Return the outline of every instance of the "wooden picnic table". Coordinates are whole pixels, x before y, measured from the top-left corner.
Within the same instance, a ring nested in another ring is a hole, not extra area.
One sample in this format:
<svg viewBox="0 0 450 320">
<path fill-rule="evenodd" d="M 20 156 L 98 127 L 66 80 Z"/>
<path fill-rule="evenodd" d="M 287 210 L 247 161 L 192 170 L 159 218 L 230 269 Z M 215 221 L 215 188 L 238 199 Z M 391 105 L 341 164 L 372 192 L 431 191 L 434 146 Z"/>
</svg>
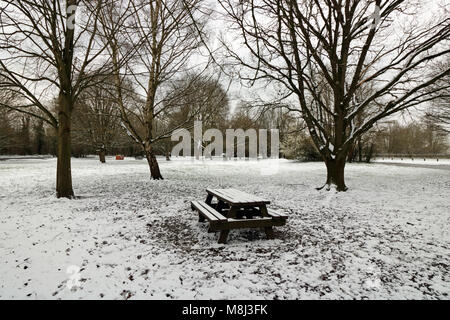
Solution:
<svg viewBox="0 0 450 320">
<path fill-rule="evenodd" d="M 269 239 L 273 239 L 273 226 L 283 226 L 286 222 L 287 216 L 266 207 L 271 201 L 236 189 L 210 189 L 206 189 L 207 194 L 206 201 L 191 201 L 191 208 L 198 211 L 200 223 L 209 220 L 210 226 L 209 231 L 220 231 L 219 243 L 226 243 L 227 238 L 230 230 L 240 228 L 264 228 L 266 234 Z M 214 198 L 217 201 L 213 202 Z"/>
</svg>

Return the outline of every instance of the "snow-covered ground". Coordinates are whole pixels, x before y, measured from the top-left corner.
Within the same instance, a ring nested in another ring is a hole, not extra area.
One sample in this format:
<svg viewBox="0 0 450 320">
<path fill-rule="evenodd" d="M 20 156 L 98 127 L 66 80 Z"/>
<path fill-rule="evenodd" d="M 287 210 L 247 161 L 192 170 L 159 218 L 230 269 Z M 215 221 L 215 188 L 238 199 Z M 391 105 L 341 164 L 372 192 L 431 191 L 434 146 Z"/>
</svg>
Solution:
<svg viewBox="0 0 450 320">
<path fill-rule="evenodd" d="M 0 298 L 57 299 L 99 298 L 110 299 L 190 299 L 226 298 L 231 299 L 340 299 L 387 298 L 450 299 L 450 170 L 380 165 L 349 164 L 346 169 L 348 192 L 338 193 L 314 190 L 326 179 L 322 163 L 302 163 L 279 160 L 277 173 L 266 170 L 269 162 L 217 161 L 196 162 L 180 160 L 160 163 L 164 181 L 150 181 L 147 162 L 131 159 L 100 164 L 96 159 L 73 160 L 73 181 L 78 200 L 56 199 L 54 195 L 56 159 L 0 161 Z M 217 245 L 217 234 L 207 232 L 207 225 L 199 223 L 189 204 L 191 200 L 205 198 L 205 187 L 235 187 L 273 200 L 270 206 L 289 214 L 287 226 L 275 228 L 275 240 L 266 240 L 263 232 L 256 230 L 231 231 L 228 245 Z"/>
</svg>

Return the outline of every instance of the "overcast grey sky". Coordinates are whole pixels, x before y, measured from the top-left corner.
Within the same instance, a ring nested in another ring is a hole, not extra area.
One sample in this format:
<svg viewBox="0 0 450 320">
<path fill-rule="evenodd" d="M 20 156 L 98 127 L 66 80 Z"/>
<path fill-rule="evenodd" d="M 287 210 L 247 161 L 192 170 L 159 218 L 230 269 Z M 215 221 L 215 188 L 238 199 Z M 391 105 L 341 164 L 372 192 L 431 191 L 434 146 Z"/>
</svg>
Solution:
<svg viewBox="0 0 450 320">
<path fill-rule="evenodd" d="M 233 40 L 237 35 L 227 27 L 226 23 L 222 18 L 221 14 L 223 11 L 217 0 L 205 0 L 208 6 L 216 11 L 213 16 L 208 25 L 210 32 L 210 38 L 209 47 L 214 51 L 220 53 L 220 46 L 219 37 L 222 37 L 238 51 L 243 55 L 246 55 L 246 51 L 241 49 L 242 48 L 240 40 Z M 233 79 L 229 92 L 230 101 L 233 108 L 242 100 L 248 100 L 257 95 L 266 100 L 270 100 L 274 98 L 275 94 L 274 88 L 265 86 L 265 83 L 257 83 L 250 89 L 241 85 L 240 79 Z M 418 16 L 419 22 L 423 23 L 432 19 L 433 15 L 445 13 L 449 16 L 450 8 L 450 0 L 432 0 L 430 1 L 420 1 L 421 5 Z M 192 59 L 192 63 L 198 63 L 205 62 L 207 57 L 197 56 Z M 223 77 L 222 83 L 224 87 L 228 87 L 230 78 Z M 5 58 L 6 53 L 0 53 L 0 60 Z M 411 0 L 411 2 L 417 2 L 417 0 Z M 5 4 L 1 0 L 0 5 Z M 442 11 L 445 6 L 446 12 Z M 49 101 L 52 97 L 48 97 Z M 207 51 L 203 50 L 204 54 Z M 296 102 L 294 98 L 293 102 Z"/>
</svg>

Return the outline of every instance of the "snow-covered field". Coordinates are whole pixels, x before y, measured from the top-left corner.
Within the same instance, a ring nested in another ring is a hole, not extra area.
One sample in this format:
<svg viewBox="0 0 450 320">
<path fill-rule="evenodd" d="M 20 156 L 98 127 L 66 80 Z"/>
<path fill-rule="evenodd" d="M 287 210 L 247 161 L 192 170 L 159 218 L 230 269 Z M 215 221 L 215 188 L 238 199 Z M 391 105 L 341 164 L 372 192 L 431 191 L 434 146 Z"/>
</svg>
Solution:
<svg viewBox="0 0 450 320">
<path fill-rule="evenodd" d="M 217 161 L 194 162 L 178 160 L 160 163 L 165 181 L 150 181 L 147 162 L 131 159 L 100 164 L 96 159 L 72 160 L 74 191 L 81 198 L 76 200 L 55 199 L 54 190 L 56 161 L 52 159 L 0 161 L 0 298 L 57 299 L 99 298 L 110 299 L 211 299 L 296 299 L 383 299 L 450 299 L 450 171 L 443 169 L 389 166 L 381 164 L 349 164 L 346 170 L 348 193 L 338 193 L 314 190 L 325 181 L 324 165 L 320 163 L 299 163 L 280 160 L 278 171 L 275 175 L 262 175 L 269 162 Z M 189 204 L 191 200 L 205 198 L 205 187 L 235 187 L 273 200 L 270 206 L 289 214 L 288 225 L 276 228 L 274 240 L 266 240 L 263 232 L 256 230 L 231 231 L 228 245 L 217 245 L 217 234 L 207 232 L 207 225 L 199 223 Z"/>
</svg>

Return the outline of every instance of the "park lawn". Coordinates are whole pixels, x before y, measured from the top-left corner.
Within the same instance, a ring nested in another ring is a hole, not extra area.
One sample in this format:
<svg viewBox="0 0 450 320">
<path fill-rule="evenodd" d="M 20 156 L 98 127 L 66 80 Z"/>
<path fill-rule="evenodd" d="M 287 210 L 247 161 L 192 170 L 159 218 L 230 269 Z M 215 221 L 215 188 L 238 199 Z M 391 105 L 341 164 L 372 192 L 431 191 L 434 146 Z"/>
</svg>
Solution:
<svg viewBox="0 0 450 320">
<path fill-rule="evenodd" d="M 349 191 L 341 193 L 314 190 L 325 182 L 325 166 L 321 163 L 303 163 L 284 160 L 244 161 L 195 161 L 177 159 L 167 162 L 161 159 L 162 181 L 150 181 L 147 161 L 130 158 L 118 162 L 109 158 L 105 165 L 94 159 L 72 159 L 74 190 L 78 200 L 55 199 L 56 159 L 0 160 L 0 299 L 77 299 L 81 298 L 132 299 L 411 299 L 450 299 L 450 171 L 440 168 L 401 167 L 381 164 L 347 164 L 346 181 Z M 196 214 L 190 210 L 190 201 L 204 199 L 206 187 L 232 187 L 270 199 L 272 207 L 289 215 L 287 226 L 275 228 L 275 240 L 266 240 L 264 233 L 257 230 L 231 230 L 226 246 L 217 244 L 218 234 L 207 233 L 207 225 L 198 223 Z M 80 267 L 79 282 L 74 270 Z M 69 289 L 67 284 L 78 284 Z"/>
</svg>

